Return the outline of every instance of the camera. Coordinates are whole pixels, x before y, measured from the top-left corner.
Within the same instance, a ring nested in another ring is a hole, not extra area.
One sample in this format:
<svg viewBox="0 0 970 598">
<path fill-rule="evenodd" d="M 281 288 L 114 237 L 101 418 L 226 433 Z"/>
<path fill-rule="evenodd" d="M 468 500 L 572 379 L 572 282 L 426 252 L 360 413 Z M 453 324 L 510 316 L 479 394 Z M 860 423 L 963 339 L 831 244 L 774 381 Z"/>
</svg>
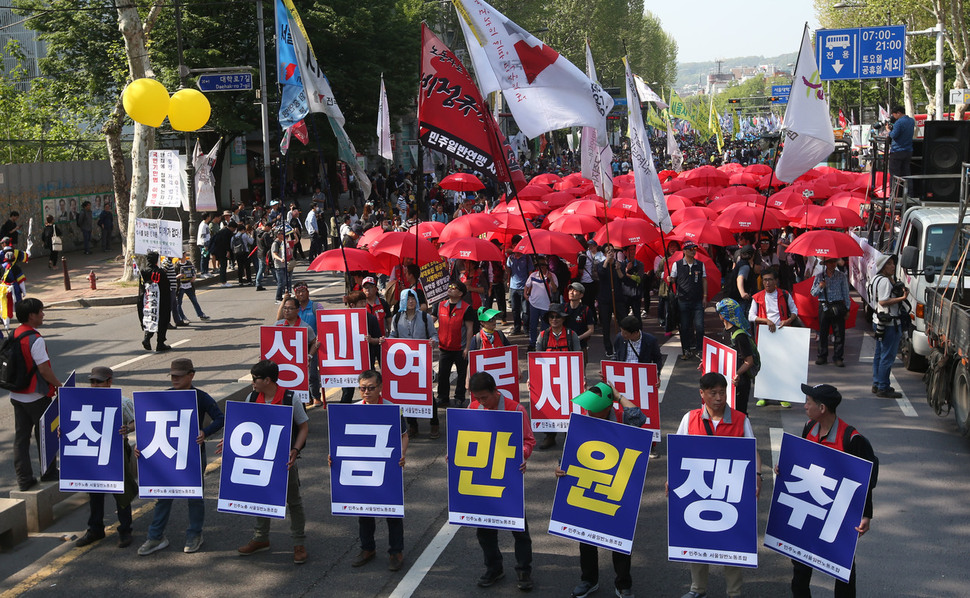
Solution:
<svg viewBox="0 0 970 598">
<path fill-rule="evenodd" d="M 893 284 L 890 295 L 891 297 L 896 298 L 903 297 L 905 289 L 905 285 L 900 281 L 898 281 Z"/>
</svg>

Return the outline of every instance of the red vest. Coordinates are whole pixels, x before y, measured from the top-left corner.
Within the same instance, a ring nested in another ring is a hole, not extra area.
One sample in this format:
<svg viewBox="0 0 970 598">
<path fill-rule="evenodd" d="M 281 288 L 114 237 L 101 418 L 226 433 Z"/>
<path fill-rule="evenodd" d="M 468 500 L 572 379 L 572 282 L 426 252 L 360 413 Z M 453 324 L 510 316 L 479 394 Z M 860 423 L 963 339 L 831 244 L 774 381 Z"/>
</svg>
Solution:
<svg viewBox="0 0 970 598">
<path fill-rule="evenodd" d="M 713 436 L 728 437 L 744 437 L 744 428 L 745 416 L 742 412 L 726 407 L 725 414 L 730 413 L 730 424 L 723 418 L 715 428 L 712 422 Z M 691 410 L 688 422 L 688 434 L 695 435 L 709 435 L 702 416 L 703 408 Z"/>
<path fill-rule="evenodd" d="M 780 320 L 785 320 L 789 318 L 788 299 L 788 292 L 779 288 L 776 292 Z M 757 317 L 767 319 L 766 296 L 766 291 L 761 291 L 752 295 L 752 300 L 758 305 Z"/>
<path fill-rule="evenodd" d="M 497 330 L 492 336 L 494 341 L 489 341 L 485 331 L 481 330 L 479 333 L 480 340 L 482 349 L 486 349 L 491 348 L 504 346 L 502 342 L 501 338 Z"/>
<path fill-rule="evenodd" d="M 462 342 L 462 331 L 464 327 L 463 321 L 465 313 L 469 308 L 467 304 L 460 300 L 457 304 L 452 304 L 448 301 L 443 301 L 439 304 L 438 317 L 438 326 L 439 346 L 441 350 L 455 351 L 459 351 L 463 349 Z"/>
<path fill-rule="evenodd" d="M 45 395 L 50 392 L 49 384 L 43 379 L 35 369 L 29 382 L 28 386 L 15 392 L 26 394 L 31 393 L 39 393 Z M 40 332 L 36 334 L 27 335 L 20 340 L 20 349 L 23 355 L 28 372 L 35 366 L 31 352 L 32 345 L 41 337 Z M 15 337 L 35 329 L 25 324 L 22 324 L 14 330 L 13 336 Z"/>
<path fill-rule="evenodd" d="M 545 340 L 546 346 L 544 351 L 569 351 L 569 329 L 564 328 L 558 337 L 555 336 L 549 328 L 540 333 Z"/>
<path fill-rule="evenodd" d="M 378 297 L 376 305 L 366 304 L 367 312 L 376 316 L 378 320 L 380 332 L 382 336 L 386 336 L 385 321 L 387 315 L 379 298 Z"/>
<path fill-rule="evenodd" d="M 819 439 L 820 425 L 815 422 L 810 428 L 805 438 L 809 440 L 840 451 L 845 452 L 844 442 L 846 429 L 848 425 L 841 419 L 837 419 L 836 425 L 834 442 L 827 439 L 832 435 L 831 430 L 827 437 Z M 857 431 L 853 431 L 850 437 L 859 433 Z"/>
</svg>

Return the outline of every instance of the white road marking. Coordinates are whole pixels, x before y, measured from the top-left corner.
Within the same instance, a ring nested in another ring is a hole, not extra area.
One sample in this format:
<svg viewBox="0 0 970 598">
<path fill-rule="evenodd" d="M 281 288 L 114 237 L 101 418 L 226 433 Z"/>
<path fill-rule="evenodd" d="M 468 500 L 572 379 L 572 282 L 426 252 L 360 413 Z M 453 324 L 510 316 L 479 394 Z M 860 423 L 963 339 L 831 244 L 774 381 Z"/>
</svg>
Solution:
<svg viewBox="0 0 970 598">
<path fill-rule="evenodd" d="M 114 370 L 121 368 L 152 356 L 152 353 L 147 353 L 125 361 L 117 365 L 111 366 L 111 369 Z M 181 339 L 181 340 L 171 343 L 171 347 L 176 347 L 184 344 L 190 342 L 191 339 Z"/>
<path fill-rule="evenodd" d="M 774 475 L 774 469 L 777 464 L 784 432 L 783 428 L 770 427 L 769 429 L 772 460 L 771 469 L 772 475 Z"/>
<path fill-rule="evenodd" d="M 903 395 L 901 398 L 896 399 L 896 401 L 903 414 L 908 417 L 919 417 L 917 412 L 903 391 L 894 374 L 890 373 L 891 384 Z"/>
<path fill-rule="evenodd" d="M 673 369 L 677 362 L 677 357 L 680 353 L 679 344 L 667 343 L 660 347 L 661 353 L 666 356 L 664 369 L 660 375 L 660 381 L 658 393 L 658 403 L 662 403 L 664 398 L 665 391 L 671 376 Z"/>
<path fill-rule="evenodd" d="M 872 363 L 875 350 L 876 342 L 874 338 L 871 334 L 864 334 L 862 340 L 860 351 L 859 361 Z"/>
<path fill-rule="evenodd" d="M 461 526 L 451 524 L 446 522 L 411 567 L 404 577 L 390 594 L 388 598 L 408 598 L 415 592 L 430 569 L 453 538 Z"/>
</svg>

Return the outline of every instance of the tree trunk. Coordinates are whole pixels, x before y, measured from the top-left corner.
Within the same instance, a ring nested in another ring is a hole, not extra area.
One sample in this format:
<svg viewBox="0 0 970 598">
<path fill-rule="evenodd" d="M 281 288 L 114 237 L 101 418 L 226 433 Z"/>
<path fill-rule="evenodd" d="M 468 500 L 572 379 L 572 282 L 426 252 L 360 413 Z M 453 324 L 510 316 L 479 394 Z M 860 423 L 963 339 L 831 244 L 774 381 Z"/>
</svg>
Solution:
<svg viewBox="0 0 970 598">
<path fill-rule="evenodd" d="M 128 226 L 127 220 L 129 211 L 128 200 L 128 177 L 125 167 L 121 143 L 121 134 L 124 122 L 124 112 L 120 97 L 111 115 L 102 128 L 102 132 L 105 136 L 108 152 L 108 157 L 113 179 L 113 191 L 119 227 L 122 239 L 122 248 L 123 254 L 127 245 L 127 239 L 126 234 Z"/>
</svg>

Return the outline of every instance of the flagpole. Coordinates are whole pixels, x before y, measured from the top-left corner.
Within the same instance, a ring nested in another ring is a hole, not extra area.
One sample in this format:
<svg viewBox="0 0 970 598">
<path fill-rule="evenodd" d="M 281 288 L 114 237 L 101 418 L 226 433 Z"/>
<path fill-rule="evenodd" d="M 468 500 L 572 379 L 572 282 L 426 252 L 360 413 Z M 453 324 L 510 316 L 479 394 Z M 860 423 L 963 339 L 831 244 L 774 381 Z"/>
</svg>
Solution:
<svg viewBox="0 0 970 598">
<path fill-rule="evenodd" d="M 314 136 L 317 140 L 318 146 L 319 157 L 322 169 L 322 183 L 325 187 L 333 213 L 334 224 L 338 227 L 337 242 L 339 246 L 345 267 L 345 290 L 349 293 L 351 286 L 351 280 L 348 262 L 344 245 L 339 234 L 340 220 L 339 206 L 330 187 L 324 160 L 322 159 L 324 155 L 320 135 L 318 135 L 314 123 L 314 119 L 309 118 L 309 114 L 305 118 L 309 123 L 310 129 Z"/>
</svg>

